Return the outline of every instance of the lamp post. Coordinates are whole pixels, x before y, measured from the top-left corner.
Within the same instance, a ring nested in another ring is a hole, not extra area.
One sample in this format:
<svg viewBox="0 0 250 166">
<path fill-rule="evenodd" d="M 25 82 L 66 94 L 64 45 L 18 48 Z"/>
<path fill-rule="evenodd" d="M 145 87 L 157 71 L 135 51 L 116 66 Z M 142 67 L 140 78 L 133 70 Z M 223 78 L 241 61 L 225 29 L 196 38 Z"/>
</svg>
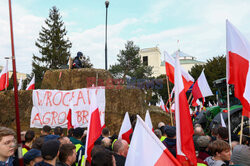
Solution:
<svg viewBox="0 0 250 166">
<path fill-rule="evenodd" d="M 105 70 L 109 69 L 108 68 L 107 61 L 107 19 L 108 11 L 109 1 L 107 0 L 105 2 L 106 9 L 106 13 L 105 28 Z"/>
</svg>

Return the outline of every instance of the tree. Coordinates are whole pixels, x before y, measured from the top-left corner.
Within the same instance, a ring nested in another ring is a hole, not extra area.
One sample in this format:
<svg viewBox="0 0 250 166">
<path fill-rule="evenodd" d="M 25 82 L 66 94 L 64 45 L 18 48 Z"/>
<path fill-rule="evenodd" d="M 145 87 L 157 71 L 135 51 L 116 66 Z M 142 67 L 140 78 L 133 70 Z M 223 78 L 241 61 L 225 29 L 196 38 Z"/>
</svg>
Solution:
<svg viewBox="0 0 250 166">
<path fill-rule="evenodd" d="M 114 77 L 117 78 L 122 78 L 124 81 L 128 75 L 130 77 L 132 78 L 141 79 L 149 78 L 152 74 L 152 67 L 148 66 L 147 66 L 144 64 L 142 62 L 139 55 L 140 48 L 138 46 L 134 45 L 134 42 L 132 41 L 127 41 L 127 42 L 125 45 L 125 50 L 120 50 L 120 53 L 117 55 L 118 59 L 118 63 L 114 65 L 111 65 L 109 70 Z"/>
<path fill-rule="evenodd" d="M 217 87 L 216 89 L 213 85 L 213 81 L 214 81 L 221 78 L 225 78 L 226 76 L 226 58 L 223 54 L 222 56 L 213 57 L 212 59 L 208 59 L 206 64 L 204 65 L 196 65 L 192 67 L 190 72 L 189 72 L 193 77 L 196 81 L 197 80 L 201 73 L 204 67 L 204 72 L 206 76 L 208 83 L 214 95 L 215 93 L 216 95 Z M 213 97 L 207 98 L 210 99 L 215 100 L 215 94 Z"/>
<path fill-rule="evenodd" d="M 85 56 L 83 53 L 83 60 L 82 65 L 83 63 L 84 68 L 92 68 L 93 66 L 93 65 L 90 61 L 90 60 L 89 56 Z"/>
<path fill-rule="evenodd" d="M 41 55 L 42 56 L 35 56 L 33 53 L 32 68 L 32 72 L 35 74 L 36 78 L 35 83 L 36 81 L 36 88 L 39 88 L 45 72 L 49 69 L 56 69 L 60 68 L 61 65 L 66 65 L 70 56 L 70 49 L 72 46 L 71 42 L 69 40 L 66 36 L 67 32 L 61 17 L 58 9 L 55 6 L 50 9 L 49 17 L 45 21 L 46 27 L 42 26 L 42 29 L 40 33 L 39 32 L 39 37 L 35 43 L 35 44 L 38 48 Z"/>
</svg>

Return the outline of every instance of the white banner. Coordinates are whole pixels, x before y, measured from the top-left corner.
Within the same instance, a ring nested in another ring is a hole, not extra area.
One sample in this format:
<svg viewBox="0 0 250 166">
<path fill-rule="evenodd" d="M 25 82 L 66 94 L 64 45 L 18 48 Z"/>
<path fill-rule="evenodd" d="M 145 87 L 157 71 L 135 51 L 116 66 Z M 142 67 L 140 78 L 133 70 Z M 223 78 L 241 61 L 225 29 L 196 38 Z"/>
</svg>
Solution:
<svg viewBox="0 0 250 166">
<path fill-rule="evenodd" d="M 41 128 L 45 125 L 49 125 L 53 128 L 57 126 L 60 126 L 67 129 L 67 122 L 68 122 L 67 118 L 70 107 L 72 111 L 72 125 L 75 127 L 87 127 L 89 116 L 89 112 L 91 101 L 90 91 L 95 91 L 95 93 L 91 93 L 97 95 L 97 103 L 100 113 L 101 123 L 102 127 L 105 123 L 105 91 L 104 87 L 95 87 L 89 88 L 77 89 L 68 91 L 56 90 L 33 90 L 33 106 L 31 114 L 30 127 Z"/>
</svg>

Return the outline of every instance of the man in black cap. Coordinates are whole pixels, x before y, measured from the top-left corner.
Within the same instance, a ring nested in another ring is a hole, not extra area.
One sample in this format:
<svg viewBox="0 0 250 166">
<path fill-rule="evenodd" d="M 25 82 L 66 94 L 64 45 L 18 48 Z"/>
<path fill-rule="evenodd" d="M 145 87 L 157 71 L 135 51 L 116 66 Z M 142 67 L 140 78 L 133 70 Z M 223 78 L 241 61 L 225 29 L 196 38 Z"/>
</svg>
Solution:
<svg viewBox="0 0 250 166">
<path fill-rule="evenodd" d="M 29 166 L 33 166 L 37 163 L 41 162 L 43 159 L 41 153 L 41 151 L 36 149 L 32 149 L 28 151 L 23 157 L 25 165 Z"/>
<path fill-rule="evenodd" d="M 162 142 L 175 157 L 176 157 L 176 127 L 172 126 L 170 126 L 166 125 L 165 128 L 165 132 L 167 136 L 167 138 Z"/>
<path fill-rule="evenodd" d="M 40 162 L 34 165 L 37 166 L 55 166 L 56 164 L 56 160 L 59 154 L 59 152 L 60 142 L 57 140 L 51 140 L 46 142 L 42 145 L 41 152 L 42 156 L 44 160 L 45 161 Z"/>
</svg>

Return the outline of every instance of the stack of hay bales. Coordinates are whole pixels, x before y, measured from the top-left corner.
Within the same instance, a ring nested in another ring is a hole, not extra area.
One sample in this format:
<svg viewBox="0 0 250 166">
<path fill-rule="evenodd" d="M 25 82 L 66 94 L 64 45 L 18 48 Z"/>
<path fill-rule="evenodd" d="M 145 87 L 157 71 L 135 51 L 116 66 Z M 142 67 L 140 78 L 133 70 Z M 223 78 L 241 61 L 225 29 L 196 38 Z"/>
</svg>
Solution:
<svg viewBox="0 0 250 166">
<path fill-rule="evenodd" d="M 145 104 L 145 94 L 142 90 L 138 89 L 129 89 L 123 85 L 116 85 L 112 86 L 108 86 L 106 90 L 106 97 L 105 120 L 106 126 L 114 133 L 118 134 L 124 116 L 127 111 L 131 116 L 138 114 L 144 119 L 147 108 L 150 112 L 151 117 L 154 127 L 156 128 L 158 122 L 162 121 L 168 124 L 170 123 L 169 119 L 169 115 L 162 111 L 159 107 L 151 106 L 150 107 Z M 96 85 L 101 85 L 103 80 L 105 86 L 107 80 L 113 79 L 110 73 L 105 70 L 99 69 L 77 69 L 69 70 L 65 69 L 63 70 L 50 70 L 45 73 L 42 83 L 41 89 L 50 89 L 69 90 L 81 88 L 85 88 L 93 84 Z M 4 92 L 0 92 L 0 126 L 5 126 L 15 128 L 15 116 L 14 95 L 13 91 L 8 91 Z M 29 129 L 31 109 L 32 109 L 32 91 L 19 91 L 19 103 L 21 123 L 21 129 L 25 130 Z M 92 84 L 88 83 L 88 79 L 92 81 Z"/>
</svg>

